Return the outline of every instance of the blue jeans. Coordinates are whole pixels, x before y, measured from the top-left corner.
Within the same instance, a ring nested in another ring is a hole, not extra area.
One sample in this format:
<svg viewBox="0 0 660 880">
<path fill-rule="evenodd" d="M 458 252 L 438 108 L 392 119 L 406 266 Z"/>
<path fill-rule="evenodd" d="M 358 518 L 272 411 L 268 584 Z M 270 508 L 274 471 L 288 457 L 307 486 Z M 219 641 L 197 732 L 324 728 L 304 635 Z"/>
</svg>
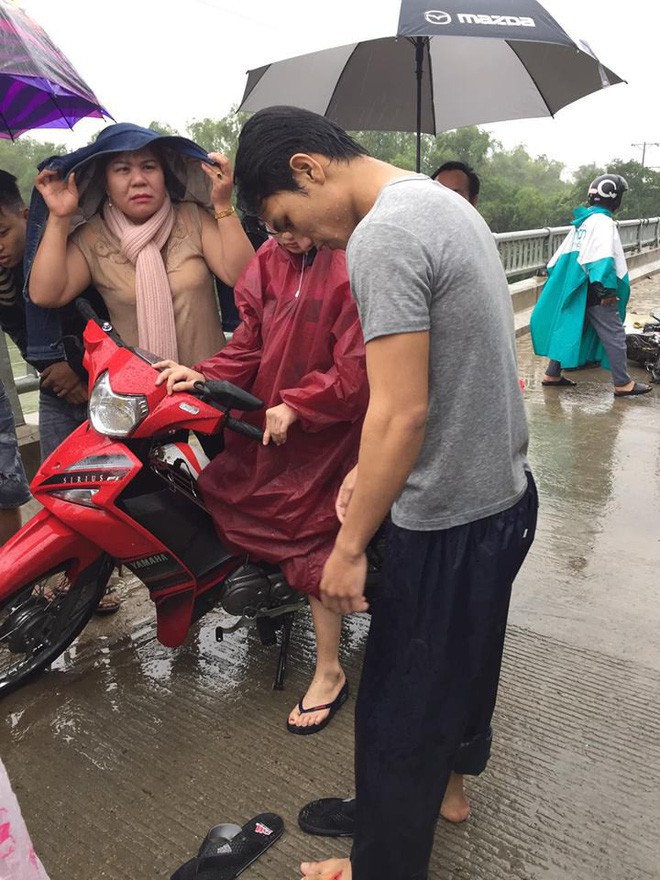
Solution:
<svg viewBox="0 0 660 880">
<path fill-rule="evenodd" d="M 41 453 L 42 461 L 47 457 L 81 424 L 87 419 L 87 404 L 75 405 L 41 390 L 39 397 L 39 426 Z"/>
<path fill-rule="evenodd" d="M 15 509 L 28 502 L 31 497 L 27 480 L 19 450 L 13 413 L 1 379 L 0 381 L 0 509 L 4 510 Z"/>
</svg>

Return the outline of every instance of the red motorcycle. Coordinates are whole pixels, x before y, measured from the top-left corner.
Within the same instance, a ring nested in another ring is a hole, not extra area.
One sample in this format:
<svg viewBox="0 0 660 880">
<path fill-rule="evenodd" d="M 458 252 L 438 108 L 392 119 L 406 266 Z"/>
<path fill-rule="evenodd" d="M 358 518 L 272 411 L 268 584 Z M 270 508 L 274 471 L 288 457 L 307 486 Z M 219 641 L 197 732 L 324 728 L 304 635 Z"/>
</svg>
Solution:
<svg viewBox="0 0 660 880">
<path fill-rule="evenodd" d="M 232 416 L 232 410 L 253 411 L 264 406 L 260 399 L 223 380 L 199 383 L 195 392 L 167 395 L 164 386 L 155 386 L 157 356 L 124 345 L 109 323 L 100 320 L 86 301 L 77 303 L 88 324 L 84 332 L 85 362 L 90 382 L 89 420 L 72 433 L 42 465 L 31 484 L 32 493 L 44 508 L 0 549 L 0 696 L 7 693 L 50 664 L 71 644 L 92 616 L 115 565 L 124 565 L 145 584 L 156 607 L 158 641 L 172 648 L 183 643 L 191 625 L 218 604 L 238 620 L 230 627 L 217 627 L 216 638 L 254 622 L 264 644 L 274 644 L 278 628 L 283 631 L 274 687 L 282 688 L 290 632 L 295 612 L 305 605 L 305 597 L 291 588 L 278 567 L 230 554 L 220 541 L 197 488 L 197 478 L 209 459 L 189 431 L 207 437 L 229 429 L 261 442 L 263 431 Z M 371 578 L 376 577 L 381 555 L 375 545 L 371 557 Z"/>
</svg>

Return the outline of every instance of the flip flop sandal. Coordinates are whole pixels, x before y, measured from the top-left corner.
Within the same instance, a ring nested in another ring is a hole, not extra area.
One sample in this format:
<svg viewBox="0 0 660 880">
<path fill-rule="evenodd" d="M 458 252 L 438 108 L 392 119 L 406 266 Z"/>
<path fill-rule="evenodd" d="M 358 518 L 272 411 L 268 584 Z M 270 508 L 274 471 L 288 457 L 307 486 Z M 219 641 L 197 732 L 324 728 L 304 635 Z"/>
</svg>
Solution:
<svg viewBox="0 0 660 880">
<path fill-rule="evenodd" d="M 101 616 L 106 616 L 116 613 L 119 609 L 122 603 L 122 598 L 116 589 L 112 587 L 107 587 L 104 593 L 95 609 L 95 614 Z"/>
<path fill-rule="evenodd" d="M 614 396 L 619 397 L 636 396 L 648 393 L 652 390 L 652 387 L 643 383 L 635 382 L 633 388 L 627 391 L 614 391 Z"/>
<path fill-rule="evenodd" d="M 210 829 L 200 847 L 197 857 L 186 862 L 172 875 L 171 880 L 233 880 L 279 839 L 284 829 L 283 820 L 278 815 L 271 813 L 264 813 L 256 816 L 243 826 L 227 823 L 215 826 Z"/>
<path fill-rule="evenodd" d="M 33 598 L 40 598 L 49 604 L 55 600 L 64 597 L 68 592 L 70 588 L 70 582 L 66 575 L 56 575 L 55 577 L 49 578 L 46 584 L 35 586 L 32 592 Z"/>
<path fill-rule="evenodd" d="M 67 578 L 61 577 L 56 581 L 52 580 L 42 587 L 36 586 L 33 591 L 34 598 L 41 598 L 50 604 L 56 600 L 64 597 L 68 592 L 70 588 L 70 583 Z M 95 614 L 100 615 L 110 615 L 116 613 L 119 609 L 122 603 L 122 599 L 120 595 L 114 587 L 108 586 L 95 609 Z"/>
<path fill-rule="evenodd" d="M 564 376 L 562 376 L 559 381 L 555 382 L 548 381 L 542 380 L 541 384 L 545 387 L 574 387 L 578 384 L 575 381 L 571 380 Z"/>
<path fill-rule="evenodd" d="M 308 834 L 332 837 L 338 837 L 353 836 L 355 829 L 355 798 L 344 799 L 333 797 L 319 799 L 311 802 L 301 808 L 298 817 L 298 824 L 302 831 Z"/>
<path fill-rule="evenodd" d="M 330 722 L 337 712 L 346 701 L 349 695 L 349 688 L 348 681 L 345 682 L 335 700 L 329 703 L 309 708 L 304 708 L 302 698 L 298 704 L 298 710 L 301 715 L 314 713 L 329 709 L 329 714 L 321 721 L 315 724 L 303 727 L 291 723 L 287 720 L 287 730 L 291 733 L 297 735 L 309 735 L 317 733 L 324 729 Z"/>
</svg>

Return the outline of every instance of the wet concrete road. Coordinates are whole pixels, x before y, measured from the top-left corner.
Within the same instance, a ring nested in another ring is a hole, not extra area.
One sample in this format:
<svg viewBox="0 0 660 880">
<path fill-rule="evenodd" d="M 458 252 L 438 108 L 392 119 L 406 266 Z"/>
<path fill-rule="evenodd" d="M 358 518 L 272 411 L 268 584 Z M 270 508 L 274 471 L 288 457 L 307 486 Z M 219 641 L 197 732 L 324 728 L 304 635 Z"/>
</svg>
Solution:
<svg viewBox="0 0 660 880">
<path fill-rule="evenodd" d="M 531 458 L 543 503 L 537 540 L 515 588 L 496 726 L 495 752 L 487 773 L 469 787 L 474 815 L 464 826 L 439 825 L 431 875 L 436 880 L 647 880 L 660 877 L 660 587 L 660 386 L 644 399 L 613 400 L 606 372 L 591 369 L 573 374 L 580 387 L 562 391 L 540 387 L 543 364 L 532 356 L 528 337 L 518 339 L 532 437 Z M 93 621 L 81 642 L 55 669 L 2 702 L 0 750 L 19 797 L 36 846 L 53 880 L 164 880 L 195 851 L 209 826 L 223 821 L 242 822 L 264 810 L 279 812 L 287 824 L 284 838 L 242 875 L 248 880 L 294 878 L 300 858 L 348 853 L 349 844 L 306 837 L 296 829 L 297 808 L 312 797 L 352 792 L 352 698 L 326 731 L 316 737 L 293 737 L 284 732 L 285 715 L 304 689 L 312 668 L 312 640 L 307 616 L 297 622 L 285 692 L 271 691 L 276 649 L 262 647 L 253 633 L 240 633 L 215 643 L 216 614 L 207 616 L 177 652 L 156 643 L 151 609 L 142 589 L 134 586 L 117 618 Z M 357 685 L 368 620 L 359 616 L 346 624 L 341 654 L 353 687 Z M 641 314 L 660 302 L 660 275 L 634 287 L 632 308 Z"/>
</svg>

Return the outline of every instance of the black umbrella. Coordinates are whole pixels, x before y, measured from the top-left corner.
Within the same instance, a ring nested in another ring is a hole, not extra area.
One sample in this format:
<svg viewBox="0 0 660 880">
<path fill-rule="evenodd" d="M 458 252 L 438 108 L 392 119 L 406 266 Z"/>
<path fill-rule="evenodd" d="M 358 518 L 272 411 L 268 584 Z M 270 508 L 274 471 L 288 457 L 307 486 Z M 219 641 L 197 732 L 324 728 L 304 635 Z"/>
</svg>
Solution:
<svg viewBox="0 0 660 880">
<path fill-rule="evenodd" d="M 248 81 L 239 110 L 254 111 L 277 104 L 290 104 L 318 112 L 350 130 L 412 131 L 417 133 L 417 171 L 420 165 L 421 132 L 436 133 L 468 125 L 551 115 L 577 99 L 623 80 L 600 63 L 586 43 L 574 41 L 537 0 L 468 0 L 443 0 L 443 9 L 429 9 L 429 0 L 380 0 L 377 14 L 385 29 L 391 19 L 393 36 L 374 34 L 375 38 L 276 62 L 248 72 Z"/>
<path fill-rule="evenodd" d="M 87 116 L 102 118 L 109 115 L 91 90 L 41 27 L 18 8 L 0 1 L 0 137 L 15 138 L 26 131 L 42 127 L 55 128 L 72 127 L 74 123 Z"/>
</svg>

